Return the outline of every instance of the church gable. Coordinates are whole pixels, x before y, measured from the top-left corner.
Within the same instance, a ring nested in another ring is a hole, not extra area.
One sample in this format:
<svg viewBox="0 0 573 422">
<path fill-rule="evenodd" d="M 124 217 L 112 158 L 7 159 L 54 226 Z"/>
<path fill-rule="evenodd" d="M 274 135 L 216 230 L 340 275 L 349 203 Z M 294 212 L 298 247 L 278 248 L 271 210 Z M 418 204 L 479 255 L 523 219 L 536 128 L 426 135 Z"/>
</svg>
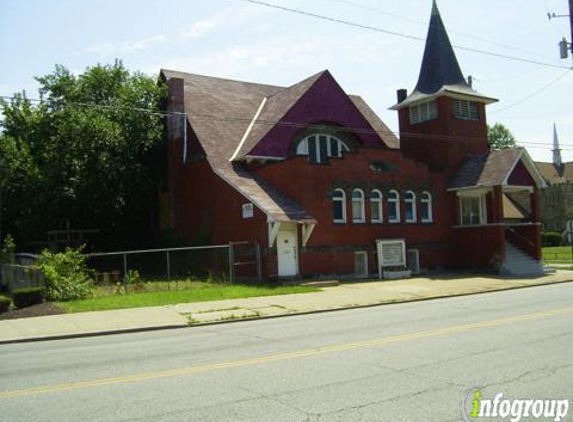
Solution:
<svg viewBox="0 0 573 422">
<path fill-rule="evenodd" d="M 292 148 L 292 143 L 299 131 L 317 125 L 329 126 L 348 129 L 355 133 L 360 143 L 367 146 L 384 148 L 388 147 L 383 139 L 385 134 L 376 132 L 364 115 L 360 112 L 355 104 L 332 77 L 329 72 L 325 71 L 320 76 L 283 116 L 252 149 L 248 155 L 255 156 L 287 157 Z M 394 138 L 392 133 L 388 138 Z"/>
</svg>

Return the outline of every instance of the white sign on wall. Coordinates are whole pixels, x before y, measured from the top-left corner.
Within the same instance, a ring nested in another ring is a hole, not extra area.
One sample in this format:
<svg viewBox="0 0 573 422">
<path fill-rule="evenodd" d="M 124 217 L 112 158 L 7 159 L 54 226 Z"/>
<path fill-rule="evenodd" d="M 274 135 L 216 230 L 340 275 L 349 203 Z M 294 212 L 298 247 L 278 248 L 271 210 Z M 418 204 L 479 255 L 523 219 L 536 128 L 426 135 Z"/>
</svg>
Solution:
<svg viewBox="0 0 573 422">
<path fill-rule="evenodd" d="M 386 267 L 401 266 L 406 266 L 405 240 L 401 239 L 393 239 L 391 240 L 376 240 L 379 266 L 379 269 Z"/>
<path fill-rule="evenodd" d="M 242 204 L 242 215 L 243 219 L 252 218 L 253 218 L 254 214 L 254 208 L 252 203 Z"/>
</svg>

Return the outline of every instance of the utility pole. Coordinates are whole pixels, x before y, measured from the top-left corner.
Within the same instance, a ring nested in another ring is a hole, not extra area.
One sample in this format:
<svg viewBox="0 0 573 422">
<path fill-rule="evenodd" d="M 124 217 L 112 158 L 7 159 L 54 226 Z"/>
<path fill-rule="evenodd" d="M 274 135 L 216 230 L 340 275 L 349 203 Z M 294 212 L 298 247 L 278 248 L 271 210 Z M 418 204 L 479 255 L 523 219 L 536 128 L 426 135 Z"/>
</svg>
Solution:
<svg viewBox="0 0 573 422">
<path fill-rule="evenodd" d="M 568 0 L 569 6 L 569 15 L 558 15 L 554 13 L 548 13 L 549 20 L 555 18 L 568 17 L 570 22 L 571 37 L 569 42 L 565 37 L 559 42 L 560 58 L 566 59 L 571 51 L 573 59 L 573 0 Z"/>
</svg>

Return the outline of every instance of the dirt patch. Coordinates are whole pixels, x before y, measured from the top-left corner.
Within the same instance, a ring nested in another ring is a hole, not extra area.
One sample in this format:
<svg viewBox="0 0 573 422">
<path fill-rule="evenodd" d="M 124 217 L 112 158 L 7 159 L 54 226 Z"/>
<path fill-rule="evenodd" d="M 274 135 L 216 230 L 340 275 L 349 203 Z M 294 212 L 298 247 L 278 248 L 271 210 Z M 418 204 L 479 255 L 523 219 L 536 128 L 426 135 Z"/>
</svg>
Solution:
<svg viewBox="0 0 573 422">
<path fill-rule="evenodd" d="M 54 315 L 62 314 L 66 313 L 63 309 L 59 307 L 53 303 L 48 302 L 24 308 L 11 310 L 0 314 L 0 320 L 13 319 L 35 317 L 39 316 Z"/>
</svg>

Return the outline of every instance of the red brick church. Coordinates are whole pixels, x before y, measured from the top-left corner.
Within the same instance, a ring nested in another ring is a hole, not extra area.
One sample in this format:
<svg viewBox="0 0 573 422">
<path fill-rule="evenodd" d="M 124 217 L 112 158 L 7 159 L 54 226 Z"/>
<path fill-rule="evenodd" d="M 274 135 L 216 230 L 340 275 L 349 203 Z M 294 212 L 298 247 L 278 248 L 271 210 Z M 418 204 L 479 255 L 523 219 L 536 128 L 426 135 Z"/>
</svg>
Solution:
<svg viewBox="0 0 573 422">
<path fill-rule="evenodd" d="M 488 151 L 485 106 L 497 100 L 477 92 L 464 78 L 438 10 L 434 2 L 419 79 L 414 91 L 398 90 L 398 103 L 391 108 L 398 112 L 400 133 L 399 140 L 360 96 L 347 94 L 327 70 L 287 87 L 257 84 L 162 69 L 160 78 L 167 84 L 169 93 L 166 109 L 170 114 L 167 127 L 169 167 L 168 222 L 176 232 L 190 240 L 207 235 L 213 245 L 242 240 L 261 247 L 263 277 L 334 275 L 376 276 L 382 268 L 408 265 L 416 271 L 449 268 L 487 268 L 516 275 L 541 274 L 540 257 L 539 190 L 545 183 L 525 149 Z"/>
</svg>

